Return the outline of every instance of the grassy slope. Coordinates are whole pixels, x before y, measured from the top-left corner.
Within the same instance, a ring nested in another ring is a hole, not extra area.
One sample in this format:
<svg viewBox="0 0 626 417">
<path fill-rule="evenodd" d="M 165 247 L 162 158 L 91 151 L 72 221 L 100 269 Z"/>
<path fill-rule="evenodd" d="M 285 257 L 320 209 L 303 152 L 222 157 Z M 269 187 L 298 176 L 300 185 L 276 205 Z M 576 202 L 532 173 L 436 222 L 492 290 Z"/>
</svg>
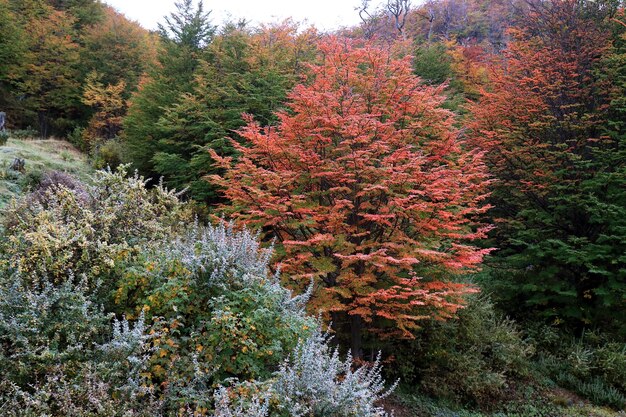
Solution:
<svg viewBox="0 0 626 417">
<path fill-rule="evenodd" d="M 0 210 L 12 199 L 18 196 L 27 190 L 31 184 L 41 177 L 45 172 L 57 170 L 71 173 L 82 179 L 86 179 L 93 171 L 89 165 L 86 156 L 78 151 L 70 144 L 64 141 L 50 139 L 46 140 L 22 140 L 11 138 L 4 146 L 0 146 Z M 21 158 L 25 160 L 25 173 L 17 173 L 8 169 L 15 158 Z"/>
</svg>

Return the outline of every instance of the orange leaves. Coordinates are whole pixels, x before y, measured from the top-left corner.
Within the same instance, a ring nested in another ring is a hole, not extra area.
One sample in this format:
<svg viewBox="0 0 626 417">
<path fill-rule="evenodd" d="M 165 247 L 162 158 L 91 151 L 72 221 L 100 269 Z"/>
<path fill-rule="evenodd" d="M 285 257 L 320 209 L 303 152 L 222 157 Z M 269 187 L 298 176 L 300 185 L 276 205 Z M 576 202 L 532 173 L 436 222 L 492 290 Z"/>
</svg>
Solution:
<svg viewBox="0 0 626 417">
<path fill-rule="evenodd" d="M 72 102 L 79 89 L 78 78 L 79 45 L 73 40 L 74 30 L 72 26 L 75 20 L 72 16 L 47 6 L 42 8 L 42 14 L 32 18 L 26 28 L 30 42 L 29 49 L 26 59 L 26 70 L 19 89 L 34 103 L 36 111 L 44 111 L 52 108 L 63 107 Z"/>
<path fill-rule="evenodd" d="M 305 286 L 313 276 L 319 283 L 312 307 L 315 311 L 342 311 L 364 318 L 371 328 L 393 326 L 406 336 L 417 322 L 438 308 L 456 312 L 462 288 L 431 291 L 424 288 L 427 282 L 436 282 L 442 276 L 475 267 L 485 253 L 466 242 L 484 236 L 483 227 L 471 221 L 472 216 L 483 212 L 488 178 L 478 152 L 464 152 L 452 113 L 440 107 L 444 100 L 441 89 L 425 86 L 413 75 L 409 59 L 394 60 L 387 51 L 368 45 L 358 46 L 348 39 L 331 39 L 319 45 L 321 63 L 310 67 L 307 82 L 296 87 L 289 96 L 288 111 L 280 113 L 278 126 L 262 129 L 249 118 L 247 126 L 238 132 L 248 143 L 238 148 L 242 155 L 236 160 L 211 155 L 226 174 L 209 178 L 224 189 L 224 194 L 232 203 L 223 209 L 244 224 L 260 228 L 279 240 L 283 271 Z M 411 278 L 418 272 L 424 279 Z"/>
<path fill-rule="evenodd" d="M 550 7 L 531 7 L 529 13 L 520 26 L 509 31 L 512 40 L 499 59 L 494 59 L 490 69 L 491 89 L 481 91 L 480 100 L 471 106 L 472 119 L 470 144 L 482 151 L 492 173 L 496 179 L 493 199 L 497 210 L 502 209 L 513 225 L 518 213 L 534 208 L 545 211 L 551 199 L 559 194 L 558 187 L 568 186 L 575 190 L 584 173 L 573 168 L 581 158 L 587 158 L 594 153 L 588 139 L 601 133 L 601 115 L 606 104 L 609 88 L 593 74 L 600 74 L 600 59 L 608 45 L 609 37 L 603 34 L 603 26 L 586 7 L 594 8 L 590 3 L 565 0 L 550 3 Z M 512 237 L 505 224 L 498 229 L 502 236 L 501 242 L 506 242 Z"/>
<path fill-rule="evenodd" d="M 95 111 L 84 134 L 87 144 L 92 145 L 96 140 L 103 139 L 111 139 L 117 136 L 122 127 L 122 119 L 126 112 L 126 104 L 123 95 L 126 88 L 125 82 L 121 81 L 113 85 L 103 85 L 99 80 L 99 73 L 93 72 L 87 76 L 86 83 L 83 94 L 83 103 L 93 108 Z"/>
</svg>

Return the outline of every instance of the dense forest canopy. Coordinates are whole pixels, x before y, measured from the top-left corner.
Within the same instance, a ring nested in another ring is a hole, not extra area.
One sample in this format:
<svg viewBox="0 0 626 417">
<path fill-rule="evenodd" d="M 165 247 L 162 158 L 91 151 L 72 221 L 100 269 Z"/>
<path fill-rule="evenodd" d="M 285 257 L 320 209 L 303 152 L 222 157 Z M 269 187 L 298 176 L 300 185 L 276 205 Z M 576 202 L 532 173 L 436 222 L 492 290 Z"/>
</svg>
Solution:
<svg viewBox="0 0 626 417">
<path fill-rule="evenodd" d="M 10 416 L 122 416 L 307 417 L 462 416 L 622 416 L 626 406 L 626 10 L 620 0 L 395 0 L 354 2 L 361 24 L 326 32 L 291 20 L 253 25 L 246 19 L 216 22 L 209 3 L 180 0 L 151 32 L 99 0 L 0 0 L 0 157 L 0 414 Z"/>
</svg>

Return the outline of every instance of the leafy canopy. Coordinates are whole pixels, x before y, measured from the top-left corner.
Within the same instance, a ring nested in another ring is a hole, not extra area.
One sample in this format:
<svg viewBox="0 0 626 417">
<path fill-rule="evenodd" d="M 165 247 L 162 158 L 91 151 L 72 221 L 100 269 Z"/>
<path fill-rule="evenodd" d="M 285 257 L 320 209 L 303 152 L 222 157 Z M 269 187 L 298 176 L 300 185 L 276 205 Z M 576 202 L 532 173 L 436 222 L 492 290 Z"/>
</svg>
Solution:
<svg viewBox="0 0 626 417">
<path fill-rule="evenodd" d="M 245 224 L 260 228 L 280 242 L 282 268 L 291 274 L 297 285 L 306 285 L 313 278 L 317 289 L 313 308 L 336 314 L 343 312 L 353 319 L 352 333 L 359 336 L 361 318 L 373 329 L 392 328 L 391 333 L 410 337 L 419 320 L 426 316 L 448 317 L 460 307 L 461 295 L 469 291 L 470 287 L 450 281 L 450 275 L 475 268 L 488 251 L 476 248 L 471 241 L 483 238 L 488 227 L 472 222 L 471 217 L 486 210 L 485 190 L 488 180 L 479 153 L 465 150 L 451 113 L 441 108 L 444 99 L 439 88 L 425 86 L 412 74 L 410 58 L 396 59 L 384 50 L 370 46 L 359 46 L 346 39 L 331 39 L 320 44 L 320 64 L 311 67 L 307 83 L 296 86 L 289 96 L 288 110 L 276 114 L 280 123 L 275 127 L 262 128 L 249 117 L 247 126 L 238 132 L 246 141 L 246 146 L 235 145 L 242 155 L 236 161 L 211 153 L 212 158 L 227 172 L 224 176 L 210 176 L 211 180 L 222 187 L 231 204 L 223 210 Z M 352 346 L 356 356 L 360 346 Z"/>
</svg>

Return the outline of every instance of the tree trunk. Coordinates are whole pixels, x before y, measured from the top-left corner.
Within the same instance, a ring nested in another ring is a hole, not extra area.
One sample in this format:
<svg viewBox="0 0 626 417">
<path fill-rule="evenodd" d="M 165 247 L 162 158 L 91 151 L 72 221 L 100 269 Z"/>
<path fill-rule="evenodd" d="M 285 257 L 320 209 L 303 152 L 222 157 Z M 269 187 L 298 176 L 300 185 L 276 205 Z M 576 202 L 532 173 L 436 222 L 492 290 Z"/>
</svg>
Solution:
<svg viewBox="0 0 626 417">
<path fill-rule="evenodd" d="M 433 33 L 434 25 L 434 13 L 431 12 L 430 15 L 429 30 L 427 39 L 429 44 L 431 43 Z"/>
<path fill-rule="evenodd" d="M 46 139 L 48 135 L 48 122 L 46 112 L 45 110 L 40 110 L 38 113 L 38 118 L 40 135 L 42 139 Z"/>
<path fill-rule="evenodd" d="M 362 327 L 363 329 L 362 318 L 358 315 L 351 315 L 351 349 L 352 355 L 354 359 L 362 359 L 363 355 L 362 346 Z"/>
</svg>

